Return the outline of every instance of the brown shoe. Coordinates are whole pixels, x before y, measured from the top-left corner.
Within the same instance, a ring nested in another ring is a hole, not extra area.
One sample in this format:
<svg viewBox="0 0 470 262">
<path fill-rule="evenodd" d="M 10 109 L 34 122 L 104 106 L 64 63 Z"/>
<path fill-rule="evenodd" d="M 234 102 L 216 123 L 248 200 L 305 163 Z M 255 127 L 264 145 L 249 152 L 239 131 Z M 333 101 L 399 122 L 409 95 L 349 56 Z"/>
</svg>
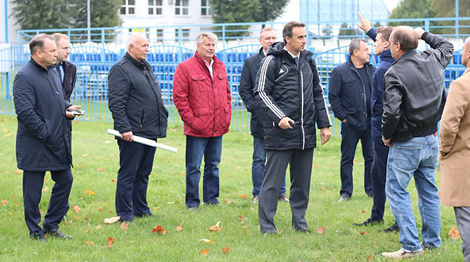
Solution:
<svg viewBox="0 0 470 262">
<path fill-rule="evenodd" d="M 279 196 L 278 200 L 279 198 L 279 202 L 280 201 L 288 203 L 289 201 L 289 200 L 285 194 L 281 194 L 283 195 Z"/>
</svg>

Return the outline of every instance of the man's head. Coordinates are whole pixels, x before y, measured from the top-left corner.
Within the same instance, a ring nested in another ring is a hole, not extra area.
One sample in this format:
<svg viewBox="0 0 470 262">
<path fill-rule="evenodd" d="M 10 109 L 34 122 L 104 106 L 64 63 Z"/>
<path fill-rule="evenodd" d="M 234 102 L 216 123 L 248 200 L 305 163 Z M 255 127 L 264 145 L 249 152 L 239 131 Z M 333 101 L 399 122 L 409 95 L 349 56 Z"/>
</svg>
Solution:
<svg viewBox="0 0 470 262">
<path fill-rule="evenodd" d="M 376 40 L 374 43 L 374 50 L 376 55 L 380 55 L 383 51 L 389 49 L 390 47 L 390 41 L 389 41 L 391 33 L 393 32 L 393 28 L 388 26 L 386 27 L 380 27 L 377 29 L 377 33 Z"/>
<path fill-rule="evenodd" d="M 417 48 L 419 39 L 417 33 L 411 27 L 407 26 L 397 26 L 393 31 L 390 37 L 391 48 L 392 57 L 396 59 L 402 56 L 406 52 Z"/>
<path fill-rule="evenodd" d="M 470 63 L 469 65 L 470 59 L 470 37 L 468 37 L 465 42 L 463 46 L 462 57 L 462 64 L 466 67 L 470 67 Z"/>
<path fill-rule="evenodd" d="M 197 52 L 205 61 L 210 62 L 214 55 L 215 51 L 215 42 L 217 41 L 217 37 L 215 34 L 208 32 L 203 32 L 198 34 L 196 38 L 197 46 Z"/>
<path fill-rule="evenodd" d="M 366 40 L 358 38 L 354 38 L 356 39 L 352 39 L 349 45 L 349 51 L 350 57 L 353 63 L 356 67 L 361 66 L 361 67 L 365 64 L 369 62 L 370 56 L 370 50 Z"/>
<path fill-rule="evenodd" d="M 135 59 L 140 62 L 146 59 L 146 57 L 149 52 L 149 43 L 145 35 L 141 33 L 132 33 L 129 37 L 126 44 L 126 51 Z"/>
<path fill-rule="evenodd" d="M 306 41 L 307 36 L 305 28 L 305 23 L 298 22 L 294 21 L 291 21 L 284 26 L 283 33 L 283 37 L 285 44 L 287 50 L 294 55 L 296 55 L 300 52 L 304 51 L 307 40 Z"/>
<path fill-rule="evenodd" d="M 276 30 L 270 27 L 266 27 L 261 30 L 260 35 L 259 41 L 263 48 L 264 52 L 266 52 L 271 44 L 277 41 L 277 35 Z"/>
<path fill-rule="evenodd" d="M 59 33 L 55 33 L 51 35 L 54 37 L 56 44 L 58 57 L 57 55 L 56 63 L 59 64 L 67 60 L 70 53 L 70 45 L 69 38 L 67 35 Z"/>
<path fill-rule="evenodd" d="M 31 55 L 34 61 L 43 67 L 47 68 L 55 64 L 57 56 L 56 46 L 54 37 L 44 34 L 39 34 L 33 38 L 30 42 L 29 47 L 30 47 Z"/>
</svg>

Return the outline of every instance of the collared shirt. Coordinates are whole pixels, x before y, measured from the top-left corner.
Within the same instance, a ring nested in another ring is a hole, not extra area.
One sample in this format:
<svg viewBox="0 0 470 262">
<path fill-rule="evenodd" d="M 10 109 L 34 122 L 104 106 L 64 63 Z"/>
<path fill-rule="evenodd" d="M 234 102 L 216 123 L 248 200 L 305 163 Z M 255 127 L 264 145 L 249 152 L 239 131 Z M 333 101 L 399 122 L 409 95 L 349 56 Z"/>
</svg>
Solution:
<svg viewBox="0 0 470 262">
<path fill-rule="evenodd" d="M 298 62 L 299 60 L 300 62 L 300 51 L 299 54 L 296 56 L 294 55 L 293 54 L 288 51 L 290 50 L 287 50 L 284 46 L 284 50 L 286 50 L 292 57 L 293 59 L 294 57 L 294 61 L 297 56 Z"/>
<path fill-rule="evenodd" d="M 213 67 L 214 61 L 212 58 L 210 64 L 205 60 L 204 61 L 205 64 L 209 71 L 210 71 L 211 77 L 213 80 Z"/>
</svg>

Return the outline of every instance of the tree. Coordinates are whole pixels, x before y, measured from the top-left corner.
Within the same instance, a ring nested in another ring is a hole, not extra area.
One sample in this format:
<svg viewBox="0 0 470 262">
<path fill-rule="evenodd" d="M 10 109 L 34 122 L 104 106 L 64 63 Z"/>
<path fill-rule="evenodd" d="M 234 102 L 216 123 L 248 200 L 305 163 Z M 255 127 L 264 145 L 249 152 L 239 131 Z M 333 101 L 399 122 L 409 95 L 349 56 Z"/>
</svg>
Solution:
<svg viewBox="0 0 470 262">
<path fill-rule="evenodd" d="M 214 23 L 238 23 L 259 22 L 263 22 L 275 20 L 279 16 L 289 0 L 211 0 L 211 5 L 213 12 L 212 19 Z M 247 30 L 249 26 L 239 25 L 241 26 L 230 26 L 226 32 L 224 36 L 233 37 L 247 36 L 251 33 Z M 220 36 L 221 27 L 219 26 L 214 28 L 218 35 Z"/>
<path fill-rule="evenodd" d="M 359 30 L 358 32 L 358 29 L 352 28 L 346 23 L 342 23 L 341 26 L 340 30 L 338 35 L 341 36 L 353 36 L 355 37 L 361 34 Z"/>
<path fill-rule="evenodd" d="M 322 31 L 323 35 L 327 36 L 331 36 L 333 33 L 333 26 L 330 24 L 326 24 L 322 29 Z"/>
<path fill-rule="evenodd" d="M 395 19 L 416 18 L 431 18 L 436 17 L 436 11 L 432 6 L 430 0 L 403 0 L 392 12 L 389 19 Z M 424 26 L 424 22 L 390 22 L 389 25 L 392 26 L 406 25 L 411 26 Z"/>
<path fill-rule="evenodd" d="M 17 22 L 22 30 L 35 29 L 69 28 L 73 24 L 73 20 L 70 15 L 71 14 L 70 5 L 62 0 L 50 0 L 46 1 L 40 0 L 14 0 L 12 1 L 15 6 L 11 15 L 16 18 Z"/>
<path fill-rule="evenodd" d="M 436 17 L 455 17 L 455 0 L 431 0 L 432 5 L 436 12 Z M 459 17 L 470 17 L 470 1 L 463 1 L 461 0 L 458 2 L 459 6 Z M 470 21 L 459 21 L 459 34 L 463 34 L 467 35 L 470 34 L 470 28 L 468 28 Z M 445 22 L 441 22 L 442 25 L 446 25 L 452 28 L 446 28 L 442 30 L 442 34 L 454 34 L 455 32 L 454 25 L 455 27 L 455 21 L 447 21 Z"/>
<path fill-rule="evenodd" d="M 35 29 L 83 28 L 87 27 L 87 0 L 49 0 L 45 1 L 41 0 L 13 0 L 12 2 L 16 5 L 13 9 L 12 15 L 17 19 L 17 22 L 22 30 Z M 91 27 L 114 27 L 123 24 L 117 12 L 122 4 L 121 0 L 90 0 L 91 18 Z"/>
</svg>

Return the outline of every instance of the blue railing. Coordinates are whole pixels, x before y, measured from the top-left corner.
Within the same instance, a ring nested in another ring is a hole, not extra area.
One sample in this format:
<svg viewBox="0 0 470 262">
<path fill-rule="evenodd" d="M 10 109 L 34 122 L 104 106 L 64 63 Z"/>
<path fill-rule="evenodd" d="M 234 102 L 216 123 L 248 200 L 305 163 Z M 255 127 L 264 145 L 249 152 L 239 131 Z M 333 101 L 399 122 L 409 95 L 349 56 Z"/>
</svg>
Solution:
<svg viewBox="0 0 470 262">
<path fill-rule="evenodd" d="M 104 29 L 99 29 L 102 33 L 102 38 L 94 43 L 73 43 L 69 60 L 78 67 L 77 81 L 72 97 L 73 103 L 81 105 L 88 113 L 80 120 L 112 122 L 112 118 L 107 106 L 107 75 L 110 69 L 125 53 L 124 46 L 117 41 L 110 42 L 104 38 L 110 34 Z M 146 59 L 152 66 L 155 74 L 160 83 L 163 99 L 170 112 L 169 123 L 176 123 L 180 121 L 179 117 L 172 100 L 173 78 L 176 67 L 181 62 L 193 56 L 196 46 L 195 42 L 187 42 L 180 35 L 177 42 L 166 43 L 162 42 L 153 42 L 150 47 L 150 52 Z M 232 93 L 232 104 L 233 114 L 231 129 L 249 133 L 249 116 L 238 93 L 238 87 L 244 60 L 251 55 L 258 53 L 260 45 L 246 40 L 228 40 L 223 38 L 219 41 L 217 56 L 226 65 L 228 78 Z M 12 87 L 13 79 L 20 67 L 24 65 L 30 58 L 29 51 L 24 41 L 22 45 L 8 45 L 0 50 L 0 114 L 14 114 L 14 109 L 12 101 Z M 331 70 L 348 59 L 347 41 L 338 37 L 333 39 L 310 39 L 310 50 L 316 52 L 314 56 L 326 98 L 328 94 L 329 78 Z M 448 87 L 451 81 L 461 75 L 465 68 L 461 64 L 462 55 L 461 50 L 456 50 L 453 58 L 446 70 L 444 84 Z M 29 30 L 18 32 L 23 37 L 41 32 L 57 32 L 58 30 L 44 30 L 38 31 Z M 379 56 L 371 55 L 371 63 L 376 64 L 380 62 Z M 65 33 L 81 32 L 85 29 L 67 29 Z M 420 20 L 424 24 L 429 26 L 429 20 Z M 367 37 L 363 33 L 360 37 Z M 271 26 L 278 26 L 276 23 Z M 231 25 L 222 25 L 228 27 Z"/>
</svg>

